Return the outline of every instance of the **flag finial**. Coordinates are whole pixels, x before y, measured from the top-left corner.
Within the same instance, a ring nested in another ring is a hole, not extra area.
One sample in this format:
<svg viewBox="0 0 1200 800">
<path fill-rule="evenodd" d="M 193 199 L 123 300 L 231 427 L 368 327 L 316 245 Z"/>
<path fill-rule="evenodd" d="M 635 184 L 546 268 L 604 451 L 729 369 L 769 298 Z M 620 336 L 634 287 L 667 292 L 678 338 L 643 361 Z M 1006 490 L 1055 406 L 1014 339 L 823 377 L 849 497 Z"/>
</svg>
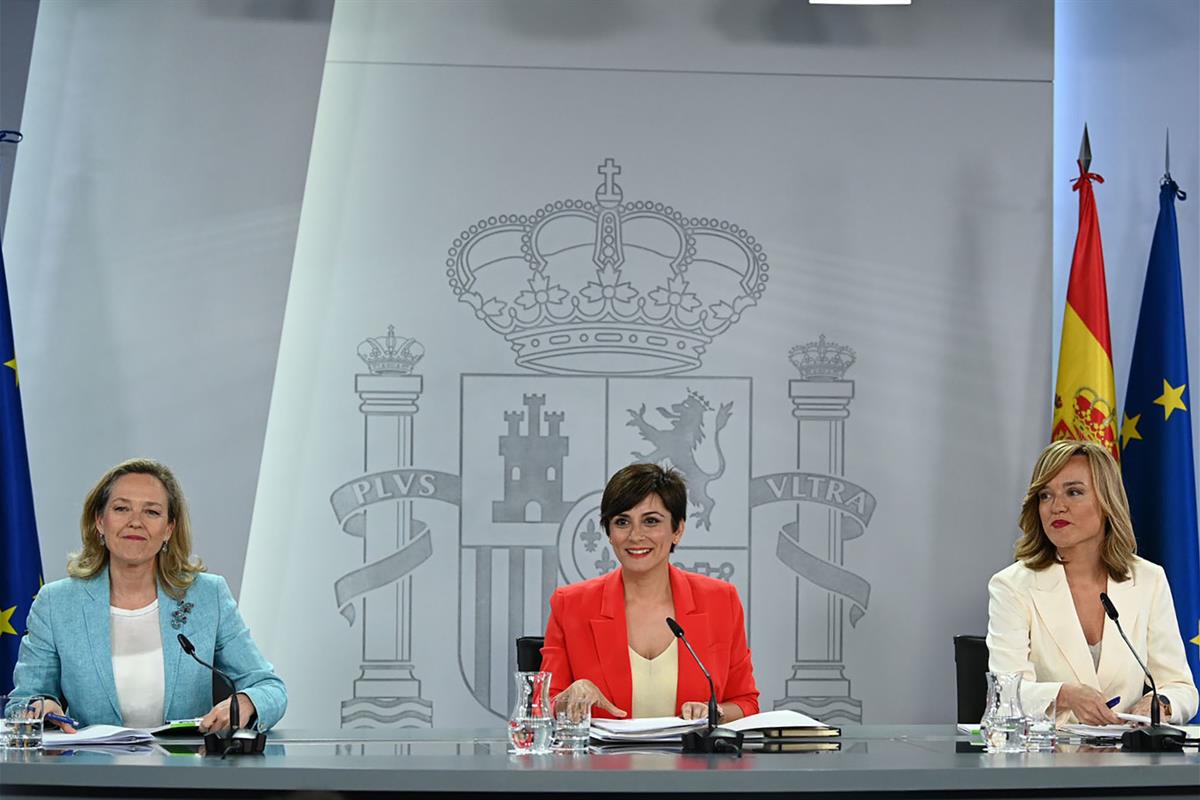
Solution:
<svg viewBox="0 0 1200 800">
<path fill-rule="evenodd" d="M 1084 172 L 1089 170 L 1092 159 L 1089 136 L 1086 121 L 1085 123 L 1079 151 L 1078 160 Z"/>
<path fill-rule="evenodd" d="M 1164 177 L 1167 181 L 1171 179 L 1170 170 L 1170 149 L 1169 128 L 1166 129 L 1165 154 L 1165 172 Z"/>
</svg>

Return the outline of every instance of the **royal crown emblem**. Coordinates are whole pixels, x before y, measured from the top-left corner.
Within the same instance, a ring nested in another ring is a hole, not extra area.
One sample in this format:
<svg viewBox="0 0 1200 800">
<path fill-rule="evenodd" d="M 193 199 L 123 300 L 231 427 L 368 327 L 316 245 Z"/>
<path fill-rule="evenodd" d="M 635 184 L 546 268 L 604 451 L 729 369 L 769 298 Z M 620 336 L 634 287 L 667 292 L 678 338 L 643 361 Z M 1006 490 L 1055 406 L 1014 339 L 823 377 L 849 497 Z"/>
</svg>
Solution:
<svg viewBox="0 0 1200 800">
<path fill-rule="evenodd" d="M 528 214 L 494 216 L 477 221 L 454 239 L 447 262 L 449 282 L 459 300 L 471 306 L 477 318 L 507 339 L 517 355 L 516 364 L 541 372 L 559 374 L 673 374 L 698 368 L 708 345 L 760 299 L 766 287 L 768 266 L 762 247 L 748 232 L 729 221 L 685 216 L 670 206 L 650 201 L 624 202 L 622 189 L 615 179 L 622 169 L 609 157 L 597 170 L 603 177 L 592 200 L 560 200 Z"/>
<path fill-rule="evenodd" d="M 1119 454 L 1116 444 L 1116 416 L 1111 404 L 1099 393 L 1088 387 L 1080 387 L 1072 401 L 1072 413 L 1064 414 L 1057 421 L 1052 431 L 1052 440 L 1067 439 L 1075 439 L 1094 442 L 1103 446 L 1116 458 Z M 1061 395 L 1055 394 L 1055 407 L 1061 412 L 1063 402 Z"/>
<path fill-rule="evenodd" d="M 394 326 L 389 324 L 386 337 L 370 337 L 362 341 L 356 350 L 361 360 L 365 363 L 372 374 L 411 374 L 415 366 L 423 357 L 425 353 L 423 345 L 414 338 L 396 337 Z"/>
<path fill-rule="evenodd" d="M 851 348 L 827 340 L 824 334 L 820 334 L 819 340 L 796 346 L 789 351 L 789 358 L 800 374 L 802 381 L 821 381 L 842 380 L 847 370 L 856 360 L 855 352 Z"/>
</svg>

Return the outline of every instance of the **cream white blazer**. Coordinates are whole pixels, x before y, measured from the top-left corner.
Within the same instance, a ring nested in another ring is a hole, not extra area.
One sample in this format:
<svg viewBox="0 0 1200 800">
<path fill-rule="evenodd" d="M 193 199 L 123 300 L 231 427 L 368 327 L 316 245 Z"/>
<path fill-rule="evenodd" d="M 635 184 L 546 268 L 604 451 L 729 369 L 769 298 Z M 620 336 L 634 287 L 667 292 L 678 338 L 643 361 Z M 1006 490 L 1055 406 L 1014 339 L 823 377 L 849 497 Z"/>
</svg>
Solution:
<svg viewBox="0 0 1200 800">
<path fill-rule="evenodd" d="M 1105 618 L 1099 666 L 1095 667 L 1060 563 L 1035 572 L 1018 561 L 993 576 L 989 582 L 989 622 L 988 627 L 989 669 L 994 672 L 1015 672 L 1023 674 L 1021 698 L 1027 709 L 1046 707 L 1064 683 L 1079 683 L 1096 689 L 1107 698 L 1121 697 L 1115 711 L 1127 711 L 1143 697 L 1144 675 L 1111 619 Z M 1169 722 L 1182 725 L 1197 712 L 1198 694 L 1187 664 L 1168 584 L 1162 567 L 1135 556 L 1131 578 L 1121 583 L 1109 579 L 1107 593 L 1117 610 L 1123 630 L 1157 682 L 1158 692 L 1171 700 L 1172 712 Z M 1059 713 L 1059 722 L 1075 722 L 1075 714 Z"/>
</svg>

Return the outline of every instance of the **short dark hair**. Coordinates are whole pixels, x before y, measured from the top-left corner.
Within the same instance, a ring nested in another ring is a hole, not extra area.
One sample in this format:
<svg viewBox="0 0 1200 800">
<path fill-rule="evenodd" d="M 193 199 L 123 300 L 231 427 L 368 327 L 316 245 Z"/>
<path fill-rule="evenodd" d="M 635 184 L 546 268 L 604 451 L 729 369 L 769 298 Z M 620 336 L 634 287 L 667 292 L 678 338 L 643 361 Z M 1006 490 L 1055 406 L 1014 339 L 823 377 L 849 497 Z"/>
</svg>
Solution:
<svg viewBox="0 0 1200 800">
<path fill-rule="evenodd" d="M 635 463 L 622 468 L 610 478 L 604 490 L 600 505 L 601 524 L 607 534 L 610 521 L 615 517 L 628 511 L 652 494 L 659 496 L 671 517 L 671 529 L 676 531 L 686 518 L 687 500 L 687 489 L 685 481 L 679 472 L 648 463 Z"/>
</svg>

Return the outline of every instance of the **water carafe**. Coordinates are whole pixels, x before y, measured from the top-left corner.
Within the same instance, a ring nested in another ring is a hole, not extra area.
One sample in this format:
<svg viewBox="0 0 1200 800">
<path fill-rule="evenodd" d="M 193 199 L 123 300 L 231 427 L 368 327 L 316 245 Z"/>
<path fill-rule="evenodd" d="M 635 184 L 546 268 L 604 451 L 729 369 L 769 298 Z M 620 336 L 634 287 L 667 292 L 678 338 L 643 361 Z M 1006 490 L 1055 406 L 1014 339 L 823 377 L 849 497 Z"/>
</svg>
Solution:
<svg viewBox="0 0 1200 800">
<path fill-rule="evenodd" d="M 1022 738 L 1024 727 L 1024 714 L 1020 699 L 1021 673 L 998 673 L 988 672 L 987 677 L 987 702 L 981 726 L 986 751 L 990 753 L 1021 753 L 1025 750 Z"/>
<path fill-rule="evenodd" d="M 549 695 L 551 678 L 551 673 L 542 671 L 519 671 L 514 673 L 515 687 L 515 706 L 509 720 L 509 743 L 508 752 L 514 754 L 542 754 L 551 752 L 554 721 Z"/>
</svg>

